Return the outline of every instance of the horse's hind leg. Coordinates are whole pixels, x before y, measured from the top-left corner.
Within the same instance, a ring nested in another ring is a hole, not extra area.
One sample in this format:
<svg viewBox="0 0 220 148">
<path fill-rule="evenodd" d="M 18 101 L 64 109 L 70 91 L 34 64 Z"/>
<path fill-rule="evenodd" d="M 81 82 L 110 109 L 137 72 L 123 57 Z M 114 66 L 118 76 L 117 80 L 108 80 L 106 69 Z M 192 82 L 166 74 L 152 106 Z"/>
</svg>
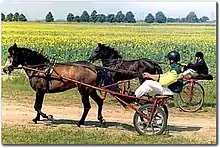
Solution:
<svg viewBox="0 0 220 148">
<path fill-rule="evenodd" d="M 40 121 L 40 114 L 43 118 L 47 118 L 47 115 L 42 112 L 41 110 L 44 97 L 45 93 L 42 91 L 36 91 L 36 96 L 34 108 L 37 112 L 37 116 L 32 120 L 34 123 L 37 123 L 37 121 Z"/>
<path fill-rule="evenodd" d="M 90 94 L 91 98 L 97 103 L 98 107 L 98 120 L 103 124 L 105 124 L 105 120 L 103 118 L 102 113 L 103 103 L 103 99 L 100 98 L 97 93 L 96 90 L 93 90 Z"/>
<path fill-rule="evenodd" d="M 89 100 L 89 93 L 85 92 L 83 93 L 81 93 L 82 98 L 82 102 L 84 106 L 84 111 L 82 116 L 80 120 L 77 125 L 80 127 L 80 125 L 84 125 L 84 122 L 87 115 L 91 107 Z"/>
</svg>

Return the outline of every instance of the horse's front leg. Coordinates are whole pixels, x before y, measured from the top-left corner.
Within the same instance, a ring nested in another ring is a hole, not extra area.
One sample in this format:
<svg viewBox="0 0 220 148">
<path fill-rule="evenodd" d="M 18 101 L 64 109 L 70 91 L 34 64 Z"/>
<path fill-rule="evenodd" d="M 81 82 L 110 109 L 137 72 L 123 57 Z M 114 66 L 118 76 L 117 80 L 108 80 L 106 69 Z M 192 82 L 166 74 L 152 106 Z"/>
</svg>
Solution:
<svg viewBox="0 0 220 148">
<path fill-rule="evenodd" d="M 48 116 L 41 111 L 43 101 L 45 93 L 41 91 L 36 91 L 36 95 L 34 108 L 37 112 L 37 113 L 36 117 L 32 120 L 34 123 L 37 123 L 37 121 L 40 121 L 40 116 L 42 116 L 44 118 L 48 118 Z"/>
</svg>

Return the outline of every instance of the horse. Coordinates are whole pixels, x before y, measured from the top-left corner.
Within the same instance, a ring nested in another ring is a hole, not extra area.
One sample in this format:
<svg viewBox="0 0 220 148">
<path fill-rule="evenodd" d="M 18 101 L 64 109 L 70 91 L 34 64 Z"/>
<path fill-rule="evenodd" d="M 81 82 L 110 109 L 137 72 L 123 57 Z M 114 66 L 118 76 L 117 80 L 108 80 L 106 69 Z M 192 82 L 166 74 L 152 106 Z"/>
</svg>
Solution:
<svg viewBox="0 0 220 148">
<path fill-rule="evenodd" d="M 111 78 L 111 82 L 109 83 L 115 83 L 122 80 L 127 80 L 135 78 L 139 77 L 138 78 L 141 85 L 145 80 L 142 75 L 145 71 L 151 74 L 161 74 L 163 73 L 162 69 L 159 65 L 159 64 L 149 59 L 145 58 L 134 60 L 123 60 L 122 57 L 116 49 L 111 47 L 104 44 L 98 43 L 98 45 L 93 51 L 91 55 L 88 59 L 88 62 L 93 62 L 100 59 L 101 60 L 104 67 L 109 67 L 116 70 L 113 71 L 115 71 L 119 70 L 121 72 L 116 72 L 108 71 L 106 75 L 110 78 Z M 129 99 L 119 96 L 117 97 L 119 97 L 124 101 L 128 103 L 136 102 L 142 105 L 147 103 L 149 103 L 138 99 L 137 100 L 133 99 Z M 168 110 L 166 106 L 162 106 L 165 111 L 168 118 Z M 126 107 L 125 104 L 119 101 L 122 105 L 124 107 Z M 113 89 L 115 90 L 119 90 L 119 88 L 117 87 Z M 133 93 L 130 95 L 134 95 Z"/>
<path fill-rule="evenodd" d="M 122 80 L 127 80 L 135 78 L 139 78 L 140 85 L 141 84 L 146 80 L 142 76 L 143 73 L 146 72 L 153 74 L 162 74 L 162 70 L 158 63 L 155 62 L 145 58 L 134 60 L 123 60 L 122 57 L 116 49 L 109 46 L 107 46 L 104 44 L 98 43 L 98 45 L 93 51 L 91 55 L 88 59 L 88 62 L 93 62 L 100 59 L 102 61 L 102 65 L 105 67 L 108 67 L 117 70 L 117 69 L 121 72 L 114 72 L 108 71 L 108 75 L 111 79 L 111 83 L 115 83 Z M 132 73 L 133 71 L 133 75 Z"/>
<path fill-rule="evenodd" d="M 77 84 L 72 81 L 62 78 L 64 77 L 95 86 L 97 85 L 97 71 L 94 65 L 86 61 L 81 61 L 69 63 L 52 63 L 49 59 L 45 57 L 41 54 L 31 49 L 18 47 L 15 42 L 14 45 L 8 48 L 7 60 L 3 70 L 4 73 L 9 74 L 16 68 L 21 65 L 25 71 L 25 72 L 29 79 L 30 85 L 36 93 L 34 108 L 37 113 L 36 117 L 32 120 L 36 125 L 38 120 L 39 122 L 41 117 L 49 119 L 50 116 L 46 114 L 41 111 L 45 93 L 56 93 L 65 91 L 77 87 L 80 94 L 81 98 L 84 108 L 83 114 L 82 114 L 81 118 L 77 124 L 80 128 L 80 125 L 84 125 L 85 120 L 88 113 L 91 107 L 89 100 L 89 96 L 97 103 L 98 107 L 98 120 L 103 124 L 105 124 L 105 121 L 102 115 L 103 99 L 100 98 L 96 92 L 96 90 L 92 88 Z M 35 70 L 23 67 L 34 67 Z M 86 64 L 88 66 L 82 66 Z"/>
<path fill-rule="evenodd" d="M 88 59 L 89 62 L 93 62 L 100 59 L 102 62 L 103 66 L 121 70 L 129 71 L 127 72 L 120 72 L 112 74 L 112 72 L 111 71 L 111 75 L 113 82 L 114 83 L 123 80 L 127 80 L 132 79 L 138 77 L 139 79 L 140 84 L 141 84 L 146 80 L 141 76 L 143 75 L 136 75 L 128 73 L 128 72 L 132 72 L 141 73 L 147 72 L 151 74 L 162 74 L 162 70 L 160 66 L 157 63 L 145 58 L 134 60 L 123 60 L 122 57 L 116 49 L 109 46 L 107 46 L 104 44 L 98 43 L 98 45 L 93 51 L 91 55 Z"/>
</svg>

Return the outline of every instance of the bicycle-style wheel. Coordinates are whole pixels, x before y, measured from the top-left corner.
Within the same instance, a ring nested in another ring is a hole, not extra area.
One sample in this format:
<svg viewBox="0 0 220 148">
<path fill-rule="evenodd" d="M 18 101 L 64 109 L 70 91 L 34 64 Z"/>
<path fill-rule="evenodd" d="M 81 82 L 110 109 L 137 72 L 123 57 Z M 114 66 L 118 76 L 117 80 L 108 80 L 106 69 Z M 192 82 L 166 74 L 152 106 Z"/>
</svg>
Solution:
<svg viewBox="0 0 220 148">
<path fill-rule="evenodd" d="M 140 114 L 137 112 L 134 114 L 133 121 L 134 126 L 138 133 L 142 135 L 158 135 L 162 134 L 165 130 L 167 126 L 167 118 L 165 113 L 163 109 L 159 108 L 157 108 L 154 114 L 151 122 L 150 122 L 146 119 Z M 137 110 L 140 112 L 150 117 L 150 115 L 152 108 L 152 104 L 146 104 L 142 106 Z"/>
<path fill-rule="evenodd" d="M 204 98 L 205 92 L 204 94 L 204 89 L 201 84 L 200 84 L 197 82 L 189 83 L 191 82 L 186 82 L 183 86 L 183 88 L 177 100 L 177 103 L 180 109 L 187 112 L 195 112 L 199 110 L 202 106 L 204 102 Z M 191 85 L 192 83 L 192 87 Z"/>
</svg>

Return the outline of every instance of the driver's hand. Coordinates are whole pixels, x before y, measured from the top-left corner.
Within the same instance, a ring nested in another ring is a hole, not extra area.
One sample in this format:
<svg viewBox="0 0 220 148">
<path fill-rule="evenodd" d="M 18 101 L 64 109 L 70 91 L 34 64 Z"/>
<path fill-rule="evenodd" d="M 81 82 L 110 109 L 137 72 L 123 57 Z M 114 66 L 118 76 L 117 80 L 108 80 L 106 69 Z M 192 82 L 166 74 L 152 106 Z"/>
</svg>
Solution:
<svg viewBox="0 0 220 148">
<path fill-rule="evenodd" d="M 150 78 L 151 74 L 147 73 L 143 73 L 143 78 Z"/>
</svg>

